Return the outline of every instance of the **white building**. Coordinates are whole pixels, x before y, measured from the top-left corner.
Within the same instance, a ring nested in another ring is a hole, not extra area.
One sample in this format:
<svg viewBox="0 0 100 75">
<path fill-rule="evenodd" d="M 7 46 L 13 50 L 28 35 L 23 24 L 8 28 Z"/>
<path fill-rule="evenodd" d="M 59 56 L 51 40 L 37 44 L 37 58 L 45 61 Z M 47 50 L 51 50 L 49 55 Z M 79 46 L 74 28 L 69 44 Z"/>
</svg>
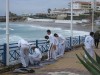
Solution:
<svg viewBox="0 0 100 75">
<path fill-rule="evenodd" d="M 80 1 L 76 1 L 74 2 L 73 3 L 73 9 L 91 9 L 91 2 L 84 2 Z M 71 7 L 71 3 L 68 4 L 70 10 Z"/>
<path fill-rule="evenodd" d="M 100 11 L 100 2 L 97 2 L 95 6 L 96 6 L 96 10 L 99 11 Z"/>
<path fill-rule="evenodd" d="M 100 2 L 94 2 L 94 3 L 90 1 L 74 1 L 73 4 L 73 16 L 85 15 L 89 15 L 93 8 L 93 3 L 95 7 L 95 11 L 99 11 L 100 13 Z M 56 19 L 60 17 L 61 18 L 66 18 L 63 16 L 70 16 L 71 14 L 71 4 L 69 1 L 68 6 L 68 8 L 56 9 L 55 7 L 55 9 L 50 11 L 50 13 L 39 13 L 36 15 L 46 15 L 48 17 L 52 18 L 56 18 Z"/>
<path fill-rule="evenodd" d="M 93 2 L 80 1 L 77 1 L 73 2 L 73 16 L 79 16 L 80 14 L 89 15 L 89 11 L 90 13 L 93 8 L 93 3 Z M 55 9 L 51 12 L 53 13 L 57 13 L 68 14 L 70 17 L 71 9 L 71 3 L 68 3 L 68 9 L 64 8 L 60 9 Z M 96 11 L 100 11 L 100 2 L 98 2 L 94 3 L 95 5 L 95 9 Z"/>
</svg>

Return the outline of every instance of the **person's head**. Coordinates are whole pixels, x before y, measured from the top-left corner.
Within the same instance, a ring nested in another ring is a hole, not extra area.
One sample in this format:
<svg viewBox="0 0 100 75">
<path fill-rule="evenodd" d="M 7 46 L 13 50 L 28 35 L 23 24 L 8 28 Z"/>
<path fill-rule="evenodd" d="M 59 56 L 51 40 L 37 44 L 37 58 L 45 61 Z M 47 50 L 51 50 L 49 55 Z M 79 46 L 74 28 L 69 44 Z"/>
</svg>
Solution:
<svg viewBox="0 0 100 75">
<path fill-rule="evenodd" d="M 48 40 L 49 38 L 50 37 L 46 35 L 44 38 Z"/>
<path fill-rule="evenodd" d="M 51 34 L 51 30 L 48 29 L 47 32 L 48 36 L 49 35 Z"/>
<path fill-rule="evenodd" d="M 94 36 L 94 32 L 90 32 L 90 36 Z"/>
<path fill-rule="evenodd" d="M 31 47 L 32 50 L 35 50 L 36 47 L 33 45 Z"/>
<path fill-rule="evenodd" d="M 57 33 L 54 33 L 54 37 L 59 37 Z"/>
</svg>

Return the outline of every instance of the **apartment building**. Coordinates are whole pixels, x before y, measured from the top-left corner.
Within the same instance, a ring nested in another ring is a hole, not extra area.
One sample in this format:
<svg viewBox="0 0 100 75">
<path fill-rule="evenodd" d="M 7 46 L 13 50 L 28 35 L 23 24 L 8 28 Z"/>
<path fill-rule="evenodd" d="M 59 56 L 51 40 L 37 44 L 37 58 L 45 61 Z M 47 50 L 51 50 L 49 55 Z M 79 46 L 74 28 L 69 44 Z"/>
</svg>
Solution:
<svg viewBox="0 0 100 75">
<path fill-rule="evenodd" d="M 88 2 L 84 1 L 74 1 L 73 4 L 73 16 L 86 15 L 90 15 L 90 11 L 91 13 L 93 9 L 93 6 L 95 6 L 94 10 L 96 11 L 94 12 L 100 12 L 100 2 L 93 2 L 95 3 L 91 2 L 87 1 Z M 71 2 L 68 3 L 68 8 L 64 8 L 60 9 L 55 8 L 55 9 L 50 11 L 50 13 L 42 13 L 37 15 L 46 15 L 48 17 L 55 18 L 59 17 L 58 16 L 66 18 L 63 16 L 71 16 Z"/>
<path fill-rule="evenodd" d="M 96 7 L 94 8 L 96 12 L 99 12 L 100 10 L 100 2 L 92 3 L 94 2 L 88 2 L 80 1 L 76 1 L 74 2 L 73 3 L 73 16 L 79 16 L 80 14 L 89 15 L 89 14 L 92 10 L 93 8 L 93 4 L 96 4 L 94 6 Z M 68 8 L 56 9 L 53 10 L 52 13 L 64 13 L 68 14 L 69 17 L 71 13 L 71 3 L 68 3 Z"/>
</svg>

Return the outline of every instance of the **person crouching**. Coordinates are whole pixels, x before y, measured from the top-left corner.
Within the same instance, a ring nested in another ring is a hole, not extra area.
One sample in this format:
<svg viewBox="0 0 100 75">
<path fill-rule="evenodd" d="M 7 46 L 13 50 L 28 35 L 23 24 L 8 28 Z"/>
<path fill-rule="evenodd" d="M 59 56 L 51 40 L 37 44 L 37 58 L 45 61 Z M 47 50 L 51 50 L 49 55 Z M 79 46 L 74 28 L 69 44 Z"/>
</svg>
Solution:
<svg viewBox="0 0 100 75">
<path fill-rule="evenodd" d="M 30 62 L 31 65 L 35 65 L 35 66 L 40 64 L 40 62 L 42 57 L 41 50 L 40 52 L 39 48 L 37 48 L 34 46 L 32 46 L 31 49 L 33 51 L 32 54 L 29 54 L 29 58 Z"/>
</svg>

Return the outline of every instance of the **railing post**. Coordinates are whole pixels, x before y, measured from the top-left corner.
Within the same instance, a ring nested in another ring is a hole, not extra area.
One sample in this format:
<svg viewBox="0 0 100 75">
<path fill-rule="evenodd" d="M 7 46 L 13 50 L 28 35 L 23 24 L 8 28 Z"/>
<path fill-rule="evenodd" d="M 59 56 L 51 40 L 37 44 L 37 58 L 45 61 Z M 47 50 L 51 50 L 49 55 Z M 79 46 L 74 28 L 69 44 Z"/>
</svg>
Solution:
<svg viewBox="0 0 100 75">
<path fill-rule="evenodd" d="M 80 44 L 80 35 L 79 37 L 79 46 Z"/>
<path fill-rule="evenodd" d="M 6 65 L 6 47 L 7 49 L 6 44 L 5 42 L 4 47 L 3 57 L 2 61 L 3 60 L 4 65 Z"/>
<path fill-rule="evenodd" d="M 72 38 L 70 36 L 70 48 L 72 48 Z"/>
<path fill-rule="evenodd" d="M 38 48 L 38 40 L 36 40 L 36 48 Z"/>
<path fill-rule="evenodd" d="M 85 35 L 84 40 L 84 41 L 81 42 L 84 43 L 85 42 L 85 39 L 87 35 Z"/>
</svg>

